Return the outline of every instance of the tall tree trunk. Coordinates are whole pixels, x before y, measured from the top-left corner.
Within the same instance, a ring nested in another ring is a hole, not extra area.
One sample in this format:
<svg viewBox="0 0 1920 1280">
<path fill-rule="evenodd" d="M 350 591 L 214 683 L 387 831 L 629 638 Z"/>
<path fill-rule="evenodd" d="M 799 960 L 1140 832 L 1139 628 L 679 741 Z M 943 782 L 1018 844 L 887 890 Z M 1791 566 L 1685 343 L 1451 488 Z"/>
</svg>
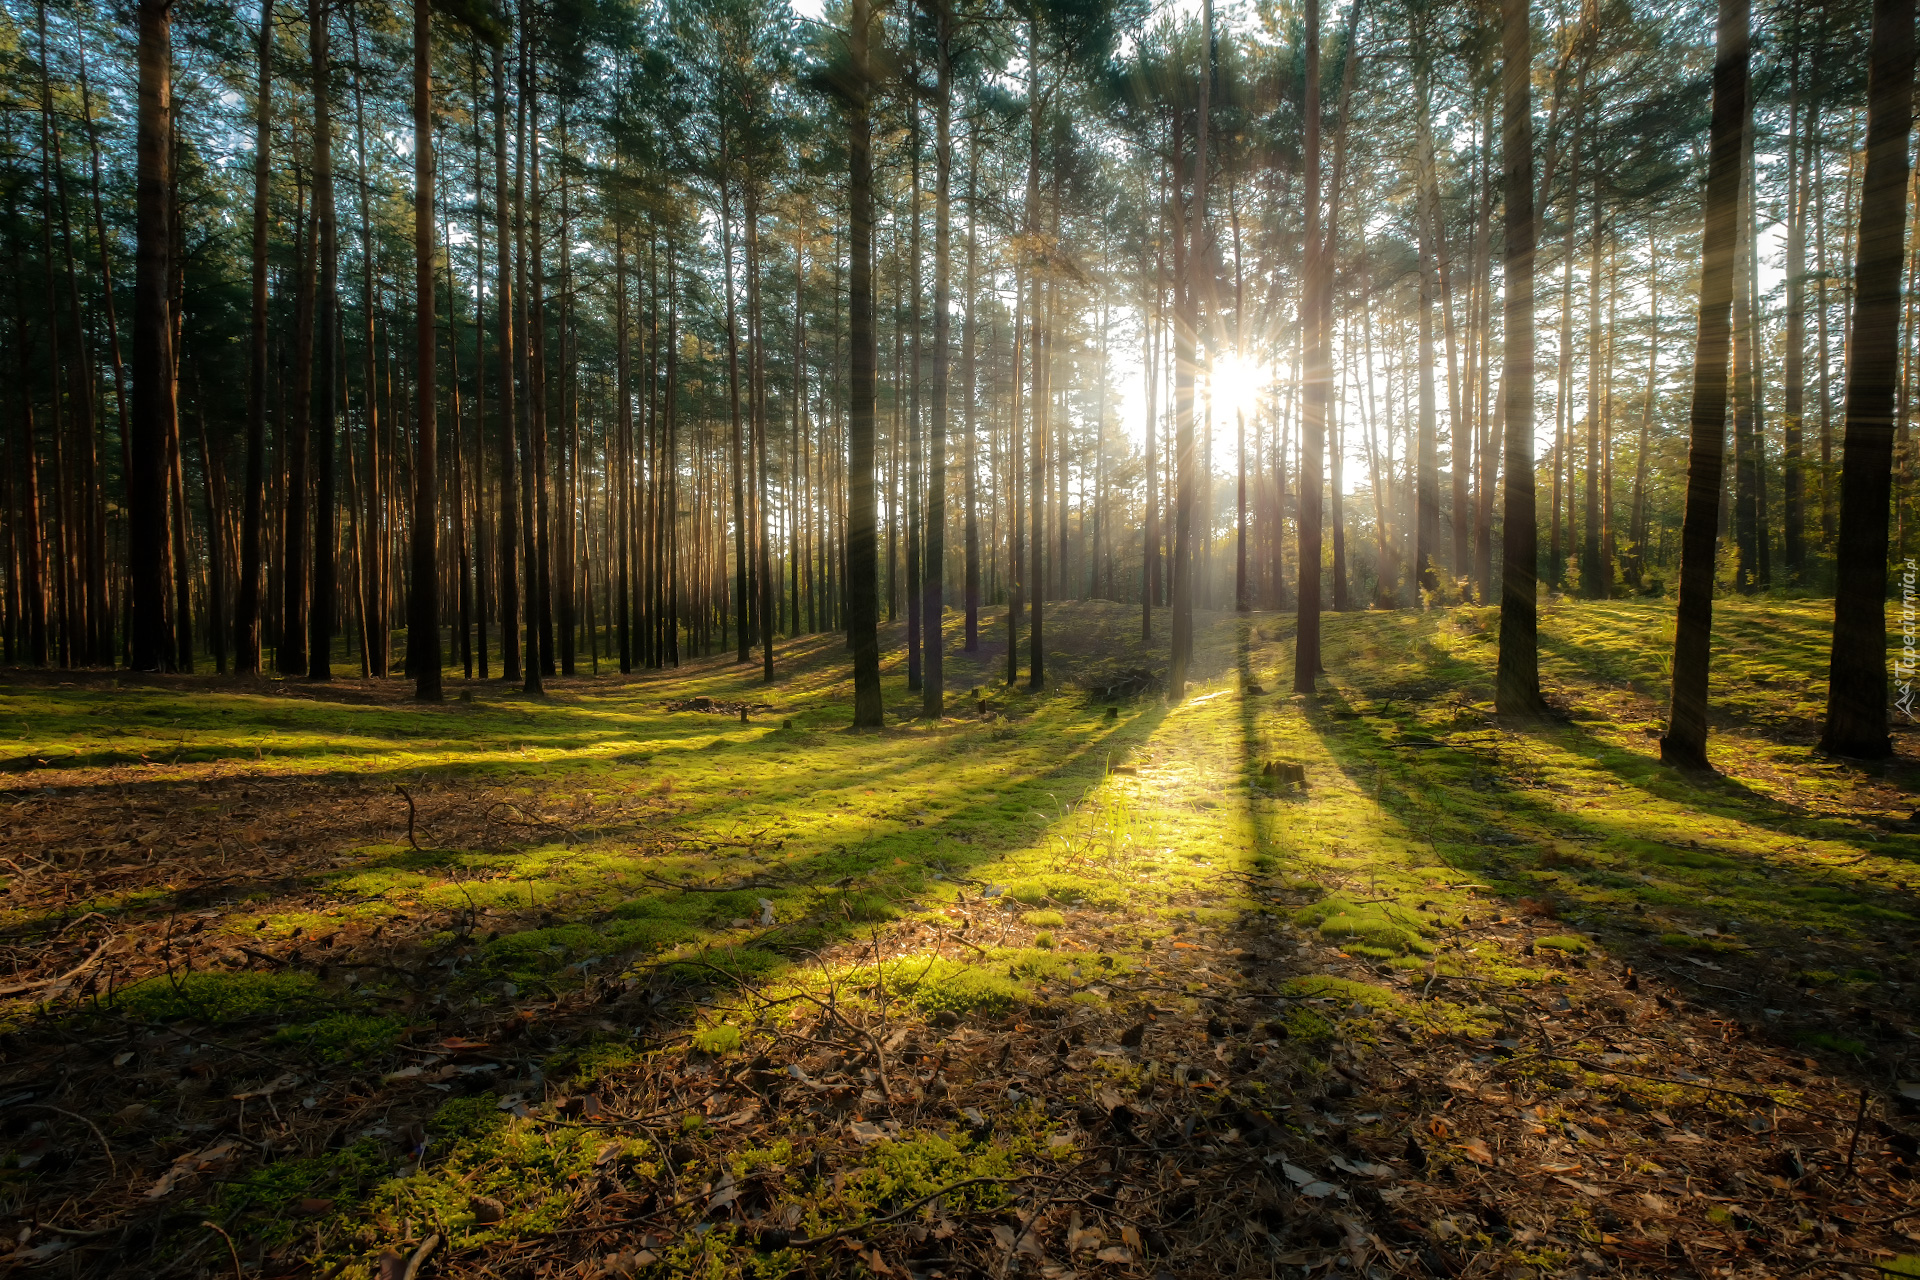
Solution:
<svg viewBox="0 0 1920 1280">
<path fill-rule="evenodd" d="M 330 96 L 329 0 L 311 0 L 309 15 L 310 52 L 312 60 L 314 213 L 317 229 L 319 274 L 315 310 L 315 388 L 312 444 L 314 465 L 312 574 L 308 613 L 307 676 L 314 681 L 331 679 L 331 645 L 336 609 L 335 522 L 335 444 L 338 382 L 335 364 L 338 347 L 337 260 Z"/>
<path fill-rule="evenodd" d="M 1176 701 L 1183 698 L 1193 655 L 1193 579 L 1197 564 L 1194 523 L 1198 464 L 1194 435 L 1194 372 L 1198 334 L 1199 277 L 1209 269 L 1207 226 L 1207 192 L 1213 29 L 1212 0 L 1203 0 L 1203 20 L 1196 116 L 1191 206 L 1187 253 L 1175 289 L 1180 296 L 1176 333 L 1176 452 L 1175 547 L 1172 571 L 1172 633 L 1169 694 Z M 1315 520 L 1315 563 L 1316 593 L 1308 681 L 1318 666 L 1317 637 L 1318 524 Z M 1309 653 L 1308 624 L 1303 606 L 1296 661 L 1296 683 L 1300 679 L 1301 653 Z M 1317 172 L 1317 113 L 1307 112 L 1312 160 L 1307 163 Z M 1317 239 L 1317 194 L 1309 194 L 1309 237 Z M 1317 0 L 1309 0 L 1308 31 L 1314 33 L 1318 11 Z M 1308 52 L 1309 75 L 1317 87 L 1314 52 Z"/>
<path fill-rule="evenodd" d="M 1705 201 L 1699 317 L 1696 342 L 1690 442 L 1668 734 L 1661 739 L 1661 760 L 1681 768 L 1708 769 L 1706 746 L 1712 608 L 1728 399 L 1732 315 L 1738 254 L 1742 145 L 1749 89 L 1749 0 L 1719 0 L 1710 128 L 1709 173 Z M 1912 0 L 1906 0 L 1911 27 Z"/>
<path fill-rule="evenodd" d="M 1593 202 L 1588 274 L 1587 447 L 1584 505 L 1585 526 L 1582 547 L 1581 587 L 1587 598 L 1602 599 L 1608 597 L 1611 575 L 1603 553 L 1603 520 L 1601 500 L 1601 474 L 1605 453 L 1602 442 L 1604 411 L 1604 367 L 1600 310 L 1601 246 L 1604 230 L 1598 155 L 1593 156 L 1591 166 Z"/>
<path fill-rule="evenodd" d="M 1505 484 L 1496 709 L 1503 715 L 1533 717 L 1545 710 L 1539 687 L 1537 645 L 1537 528 L 1534 456 L 1534 258 L 1536 238 L 1533 174 L 1530 0 L 1503 0 L 1503 115 L 1502 152 L 1504 199 L 1504 365 L 1502 377 Z"/>
<path fill-rule="evenodd" d="M 439 633 L 437 418 L 435 283 L 434 184 L 431 60 L 431 10 L 427 0 L 413 0 L 414 237 L 415 257 L 415 458 L 413 488 L 408 663 L 418 701 L 439 701 L 442 695 L 441 647 Z"/>
<path fill-rule="evenodd" d="M 849 55 L 852 65 L 851 101 L 847 102 L 850 206 L 849 329 L 850 346 L 847 547 L 847 624 L 853 664 L 855 702 L 853 723 L 856 728 L 880 728 L 884 717 L 879 672 L 877 538 L 874 469 L 876 341 L 874 324 L 873 259 L 874 212 L 871 103 L 873 76 L 869 50 L 873 16 L 871 0 L 849 0 Z"/>
<path fill-rule="evenodd" d="M 281 625 L 275 663 L 281 675 L 302 675 L 308 670 L 305 655 L 308 546 L 307 541 L 310 435 L 313 395 L 313 359 L 318 217 L 305 208 L 296 244 L 297 263 L 294 370 L 292 398 L 282 452 L 283 491 L 281 522 Z M 302 196 L 311 195 L 311 184 L 302 184 Z"/>
<path fill-rule="evenodd" d="M 359 235 L 362 261 L 363 429 L 365 436 L 367 488 L 361 546 L 364 582 L 361 593 L 362 627 L 366 640 L 365 665 L 371 678 L 386 678 L 390 672 L 390 632 L 388 604 L 389 561 L 386 514 L 386 468 L 381 443 L 377 321 L 379 306 L 375 282 L 376 246 L 372 231 L 358 7 L 350 4 L 346 8 L 354 64 L 353 85 L 357 170 Z"/>
<path fill-rule="evenodd" d="M 760 288 L 759 195 L 757 180 L 748 179 L 744 200 L 745 255 L 752 362 L 750 372 L 752 431 L 756 479 L 754 533 L 756 554 L 755 558 L 756 618 L 758 635 L 762 648 L 762 682 L 771 683 L 774 678 L 774 581 L 772 576 L 769 523 L 770 497 L 764 339 L 763 335 Z"/>
<path fill-rule="evenodd" d="M 1333 324 L 1333 273 L 1339 261 L 1339 217 L 1345 177 L 1352 96 L 1358 72 L 1358 27 L 1362 0 L 1351 0 L 1344 41 L 1345 49 L 1334 136 L 1334 158 L 1328 186 L 1326 236 L 1319 301 L 1323 348 L 1328 343 Z M 1333 519 L 1333 608 L 1337 613 L 1349 608 L 1343 501 L 1344 413 L 1341 422 L 1335 424 L 1335 443 L 1331 458 L 1330 508 Z"/>
<path fill-rule="evenodd" d="M 166 617 L 167 565 L 167 442 L 175 432 L 177 412 L 172 336 L 168 301 L 172 253 L 172 132 L 170 0 L 138 0 L 138 71 L 136 153 L 136 256 L 133 340 L 132 473 L 127 477 L 128 529 L 131 594 L 131 665 L 135 671 L 159 671 L 166 665 L 169 646 Z M 37 640 L 38 662 L 45 662 L 44 638 Z M 31 447 L 26 451 L 29 469 L 33 464 Z"/>
<path fill-rule="evenodd" d="M 1915 0 L 1875 0 L 1870 53 L 1866 169 L 1862 193 L 1852 316 L 1850 320 L 1834 627 L 1827 713 L 1820 747 L 1829 753 L 1866 758 L 1890 756 L 1885 613 L 1894 398 L 1899 368 L 1900 273 L 1904 261 L 1915 53 Z M 1903 710 L 1913 706 L 1913 667 L 1903 658 L 1897 668 Z"/>
<path fill-rule="evenodd" d="M 962 408 L 965 460 L 964 498 L 965 512 L 965 561 L 964 565 L 965 651 L 970 653 L 978 651 L 981 578 L 977 480 L 977 437 L 975 417 L 976 349 L 976 277 L 978 266 L 977 219 L 979 141 L 977 116 L 970 118 L 968 127 L 967 246 L 962 352 Z"/>
<path fill-rule="evenodd" d="M 1790 585 L 1800 585 L 1805 578 L 1803 445 L 1804 395 L 1806 232 L 1808 189 L 1805 172 L 1810 139 L 1803 136 L 1804 121 L 1800 101 L 1800 61 L 1797 43 L 1792 54 L 1789 84 L 1789 126 L 1787 164 L 1786 237 L 1783 437 L 1783 556 Z"/>
<path fill-rule="evenodd" d="M 245 474 L 241 528 L 239 577 L 234 618 L 235 674 L 256 676 L 260 671 L 261 640 L 262 536 L 265 471 L 268 364 L 268 242 L 270 218 L 272 69 L 274 0 L 263 0 L 258 41 L 255 116 L 254 195 L 252 218 L 251 309 Z"/>
<path fill-rule="evenodd" d="M 1658 366 L 1660 335 L 1659 312 L 1659 250 L 1650 225 L 1648 367 L 1637 450 L 1634 485 L 1631 500 L 1630 550 L 1624 568 L 1628 581 L 1636 588 L 1641 587 L 1645 566 L 1645 546 L 1648 534 L 1646 489 L 1651 443 L 1651 428 L 1658 397 Z"/>
<path fill-rule="evenodd" d="M 122 354 L 109 242 L 104 221 L 100 151 L 83 41 L 79 53 L 79 75 L 84 119 L 89 145 L 91 207 L 102 278 L 102 298 L 108 347 L 114 374 L 116 413 L 124 473 L 132 470 L 127 464 L 128 421 L 128 391 Z M 100 662 L 110 664 L 113 659 L 113 618 L 109 601 L 110 591 L 104 559 L 107 547 L 104 493 L 96 491 L 97 528 L 103 559 L 94 587 L 99 596 L 94 610 L 97 629 L 96 651 Z"/>
<path fill-rule="evenodd" d="M 922 714 L 937 721 L 944 712 L 943 624 L 946 515 L 946 469 L 951 331 L 950 311 L 951 197 L 952 140 L 951 135 L 951 50 L 954 17 L 951 5 L 942 3 L 935 8 L 936 101 L 934 283 L 934 315 L 927 489 L 923 621 L 925 647 Z"/>
<path fill-rule="evenodd" d="M 1320 635 L 1323 482 L 1322 478 L 1330 373 L 1323 290 L 1327 284 L 1326 244 L 1321 229 L 1320 147 L 1321 143 L 1320 0 L 1305 0 L 1304 13 L 1305 103 L 1302 160 L 1304 179 L 1303 210 L 1304 257 L 1301 317 L 1305 348 L 1301 406 L 1301 451 L 1297 525 L 1298 539 L 1297 623 L 1293 691 L 1312 694 L 1322 666 Z"/>
<path fill-rule="evenodd" d="M 516 399 L 516 324 L 513 249 L 519 238 L 517 198 L 510 198 L 508 178 L 505 54 L 502 46 L 493 47 L 491 63 L 494 123 L 494 136 L 498 357 L 499 479 L 498 592 L 503 680 L 512 681 L 522 678 L 519 572 L 518 490 L 516 425 L 520 402 Z"/>
</svg>

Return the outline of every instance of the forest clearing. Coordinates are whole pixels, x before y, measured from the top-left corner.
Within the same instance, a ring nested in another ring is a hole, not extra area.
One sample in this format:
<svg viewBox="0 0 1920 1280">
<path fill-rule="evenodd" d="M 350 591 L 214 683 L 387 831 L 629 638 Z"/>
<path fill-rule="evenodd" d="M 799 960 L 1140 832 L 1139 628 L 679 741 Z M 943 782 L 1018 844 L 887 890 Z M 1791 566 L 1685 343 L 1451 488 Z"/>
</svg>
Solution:
<svg viewBox="0 0 1920 1280">
<path fill-rule="evenodd" d="M 1492 718 L 1492 609 L 1329 618 L 1334 675 L 1316 699 L 1276 692 L 1291 622 L 1269 615 L 1204 617 L 1195 695 L 1180 704 L 1088 692 L 1140 659 L 1124 606 L 1061 605 L 1062 679 L 1040 696 L 993 685 L 929 724 L 889 664 L 887 729 L 851 735 L 839 642 L 783 645 L 773 687 L 719 659 L 666 675 L 556 683 L 543 701 L 491 690 L 428 708 L 359 682 L 206 684 L 179 677 L 9 676 L 1 694 L 12 727 L 5 836 L 14 857 L 4 930 L 13 947 L 6 1077 L 21 1262 L 72 1273 L 398 1275 L 414 1260 L 442 1275 L 997 1274 L 1013 1260 L 1052 1276 L 1286 1274 L 1870 1274 L 1916 1252 L 1912 1197 L 1917 890 L 1914 760 L 1834 765 L 1810 752 L 1822 617 L 1814 604 L 1737 603 L 1720 611 L 1720 777 L 1673 774 L 1655 760 L 1658 604 L 1565 602 L 1543 615 L 1543 677 L 1560 719 L 1518 732 Z M 963 686 L 993 670 L 998 633 L 947 656 Z"/>
</svg>

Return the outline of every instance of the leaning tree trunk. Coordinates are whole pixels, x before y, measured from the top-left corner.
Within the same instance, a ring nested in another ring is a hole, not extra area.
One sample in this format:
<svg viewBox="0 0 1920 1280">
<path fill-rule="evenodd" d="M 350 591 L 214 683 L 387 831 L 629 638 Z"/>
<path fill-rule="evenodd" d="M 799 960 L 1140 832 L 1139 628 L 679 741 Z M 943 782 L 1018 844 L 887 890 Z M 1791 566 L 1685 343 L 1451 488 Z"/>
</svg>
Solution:
<svg viewBox="0 0 1920 1280">
<path fill-rule="evenodd" d="M 167 443 L 174 433 L 177 411 L 169 302 L 172 232 L 170 0 L 139 0 L 136 162 L 136 256 L 133 340 L 132 472 L 126 480 L 131 593 L 131 666 L 138 671 L 158 671 L 166 665 L 169 643 L 166 615 L 167 567 Z"/>
<path fill-rule="evenodd" d="M 847 498 L 847 628 L 852 655 L 855 697 L 853 726 L 879 728 L 884 724 L 878 646 L 878 576 L 875 476 L 875 376 L 877 360 L 874 319 L 873 270 L 874 204 L 872 161 L 870 30 L 873 19 L 871 0 L 850 0 L 849 55 L 853 63 L 848 118 L 850 233 L 848 493 Z"/>
<path fill-rule="evenodd" d="M 1899 369 L 1900 276 L 1903 263 L 1915 51 L 1915 0 L 1875 0 L 1870 58 L 1866 164 L 1856 257 L 1854 305 L 1849 334 L 1836 588 L 1828 709 L 1820 747 L 1830 753 L 1867 758 L 1890 756 L 1885 609 L 1895 392 Z M 1902 710 L 1911 708 L 1913 667 L 1903 664 L 1899 670 Z"/>
<path fill-rule="evenodd" d="M 413 27 L 414 219 L 416 328 L 415 405 L 416 454 L 411 522 L 411 592 L 408 634 L 408 663 L 419 701 L 438 701 L 442 697 L 437 554 L 437 404 L 435 322 L 435 260 L 431 64 L 431 10 L 427 0 L 414 0 Z"/>
<path fill-rule="evenodd" d="M 1705 769 L 1712 604 L 1728 406 L 1732 311 L 1738 241 L 1743 123 L 1748 92 L 1749 0 L 1719 0 L 1698 328 L 1696 343 L 1690 443 L 1668 733 L 1661 740 L 1662 761 L 1684 768 Z"/>
<path fill-rule="evenodd" d="M 1496 709 L 1504 715 L 1537 716 L 1545 709 L 1539 689 L 1537 643 L 1537 526 L 1534 457 L 1534 256 L 1536 235 L 1532 156 L 1530 0 L 1504 0 L 1503 71 L 1504 110 L 1502 152 L 1504 175 L 1504 366 L 1502 375 L 1505 484 Z"/>
</svg>

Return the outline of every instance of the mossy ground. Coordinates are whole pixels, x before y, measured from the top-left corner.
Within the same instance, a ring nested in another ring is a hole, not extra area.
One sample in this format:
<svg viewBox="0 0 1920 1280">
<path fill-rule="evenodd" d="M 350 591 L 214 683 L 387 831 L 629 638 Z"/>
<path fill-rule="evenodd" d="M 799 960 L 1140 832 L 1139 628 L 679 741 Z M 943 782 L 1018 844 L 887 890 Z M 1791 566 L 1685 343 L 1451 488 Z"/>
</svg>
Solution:
<svg viewBox="0 0 1920 1280">
<path fill-rule="evenodd" d="M 992 1262 L 996 1219 L 1093 1272 L 1108 1267 L 1033 1213 L 1033 1187 L 1069 1175 L 1106 1188 L 1106 1243 L 1188 1275 L 1267 1271 L 1352 1250 L 1320 1205 L 1258 1160 L 1232 1184 L 1272 1211 L 1189 1253 L 1206 1213 L 1179 1210 L 1181 1191 L 1254 1133 L 1273 1151 L 1325 1138 L 1298 1100 L 1390 1068 L 1456 1086 L 1488 1043 L 1517 1044 L 1545 1017 L 1551 1051 L 1592 1060 L 1629 1050 L 1577 1021 L 1579 1007 L 1676 1043 L 1707 1022 L 1820 1061 L 1795 1098 L 1920 1074 L 1910 1065 L 1920 878 L 1911 753 L 1870 769 L 1812 753 L 1825 646 L 1822 602 L 1734 601 L 1717 605 L 1715 779 L 1682 778 L 1654 759 L 1671 609 L 1657 601 L 1549 605 L 1543 617 L 1543 673 L 1563 718 L 1543 726 L 1500 725 L 1490 711 L 1495 614 L 1475 608 L 1327 617 L 1324 691 L 1311 699 L 1268 692 L 1290 685 L 1291 623 L 1273 614 L 1203 619 L 1198 685 L 1179 701 L 1098 702 L 1084 688 L 1089 671 L 1152 661 L 1130 607 L 1049 605 L 1050 689 L 1007 688 L 998 620 L 975 656 L 948 649 L 949 718 L 925 723 L 893 650 L 885 731 L 849 733 L 850 691 L 837 636 L 783 642 L 774 687 L 722 658 L 664 673 L 555 681 L 545 700 L 483 684 L 430 708 L 391 685 L 10 675 L 0 684 L 13 786 L 1 925 L 23 982 L 89 965 L 8 1005 L 7 1083 L 27 1088 L 0 1194 L 31 1228 L 15 1248 L 55 1272 L 92 1275 L 144 1252 L 183 1274 L 229 1264 L 216 1220 L 250 1270 L 373 1275 L 383 1250 L 441 1237 L 427 1272 L 495 1269 L 528 1250 L 549 1263 L 717 1275 L 878 1270 L 844 1238 L 792 1247 L 909 1207 L 916 1197 L 966 1179 L 911 1247 L 869 1231 L 861 1246 Z M 1688 1210 L 1636 1210 L 1633 1248 L 1611 1248 L 1584 1190 L 1541 1204 L 1455 1226 L 1388 1241 L 1383 1266 L 1429 1253 L 1554 1271 L 1598 1250 L 1625 1270 Z M 1416 1130 L 1439 1159 L 1434 1111 L 1418 1099 L 1383 1101 L 1343 1132 L 1384 1161 Z M 1093 1151 L 1113 1109 L 1102 1090 L 1179 1136 L 1159 1166 Z M 1600 1086 L 1667 1116 L 1707 1106 L 1661 1067 Z M 1538 1060 L 1500 1087 L 1562 1097 L 1591 1071 Z M 665 708 L 701 694 L 770 705 L 748 721 Z M 1276 782 L 1272 760 L 1303 766 L 1305 787 Z M 848 1158 L 844 1123 L 880 1127 Z"/>
</svg>

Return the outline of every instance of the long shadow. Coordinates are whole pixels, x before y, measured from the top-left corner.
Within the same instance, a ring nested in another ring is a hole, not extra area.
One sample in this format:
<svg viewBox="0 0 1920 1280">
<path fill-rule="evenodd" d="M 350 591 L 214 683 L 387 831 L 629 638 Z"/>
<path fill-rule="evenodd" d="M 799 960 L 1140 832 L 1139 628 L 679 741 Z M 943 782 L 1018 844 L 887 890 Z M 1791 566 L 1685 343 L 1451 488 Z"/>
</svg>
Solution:
<svg viewBox="0 0 1920 1280">
<path fill-rule="evenodd" d="M 1798 993 L 1786 959 L 1807 950 L 1803 935 L 1811 917 L 1823 917 L 1827 928 L 1858 932 L 1867 921 L 1850 913 L 1856 909 L 1912 919 L 1913 899 L 1809 874 L 1801 867 L 1755 855 L 1712 853 L 1656 838 L 1639 837 L 1568 812 L 1528 789 L 1502 781 L 1525 769 L 1504 746 L 1424 744 L 1407 751 L 1407 740 L 1384 733 L 1385 717 L 1358 713 L 1342 698 L 1337 721 L 1322 706 L 1308 710 L 1309 724 L 1350 780 L 1373 794 L 1410 837 L 1426 839 L 1442 862 L 1488 885 L 1510 904 L 1524 898 L 1569 904 L 1567 913 L 1603 930 L 1612 949 L 1642 969 L 1667 972 L 1701 991 L 1742 997 L 1742 1016 L 1754 1022 L 1759 1005 L 1807 1017 L 1802 1034 L 1822 1031 L 1815 1000 Z M 1869 953 L 1865 939 L 1853 944 L 1836 937 L 1827 943 L 1825 970 L 1883 970 L 1888 957 Z M 1904 1023 L 1899 994 L 1873 986 L 1851 994 L 1882 1006 L 1890 1027 Z M 1722 930 L 1730 917 L 1744 920 L 1739 941 L 1680 929 L 1687 920 Z M 1554 747 L 1566 749 L 1586 735 L 1565 728 L 1546 730 Z M 1596 761 L 1608 749 L 1587 740 L 1579 756 Z M 1802 909 L 1783 918 L 1782 902 L 1795 899 Z M 1670 925 L 1645 915 L 1649 908 L 1667 914 Z"/>
</svg>

